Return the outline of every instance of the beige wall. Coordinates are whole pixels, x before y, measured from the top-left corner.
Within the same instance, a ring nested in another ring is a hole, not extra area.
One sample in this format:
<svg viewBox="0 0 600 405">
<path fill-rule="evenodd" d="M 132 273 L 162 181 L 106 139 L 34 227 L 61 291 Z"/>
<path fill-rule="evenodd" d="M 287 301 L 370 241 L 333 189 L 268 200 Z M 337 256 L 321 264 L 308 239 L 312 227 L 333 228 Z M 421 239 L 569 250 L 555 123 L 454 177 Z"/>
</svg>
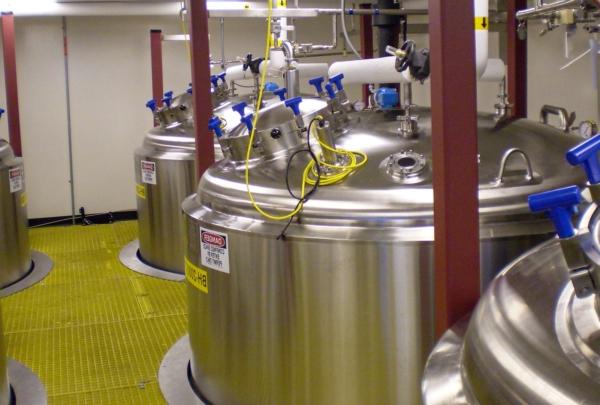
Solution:
<svg viewBox="0 0 600 405">
<path fill-rule="evenodd" d="M 68 26 L 75 200 L 77 208 L 84 206 L 89 213 L 135 209 L 133 151 L 141 142 L 147 129 L 152 125 L 152 117 L 144 105 L 151 95 L 149 32 L 150 28 L 161 28 L 166 33 L 179 33 L 180 27 L 175 17 L 74 17 L 66 19 Z M 65 87 L 62 42 L 62 23 L 60 18 L 17 18 L 17 55 L 23 144 L 26 163 L 30 205 L 29 212 L 32 218 L 66 215 L 71 214 L 70 200 Z M 530 34 L 530 91 L 529 106 L 532 118 L 537 118 L 540 106 L 545 103 L 553 103 L 577 110 L 580 118 L 595 118 L 595 93 L 587 83 L 591 73 L 589 60 L 582 61 L 570 70 L 560 74 L 556 70 L 563 62 L 560 33 L 556 32 L 540 38 Z M 260 20 L 226 19 L 226 59 L 250 53 L 263 55 L 264 25 Z M 189 62 L 183 42 L 168 42 L 163 44 L 165 67 L 165 90 L 184 91 L 190 80 Z M 303 42 L 330 41 L 330 18 L 303 20 L 298 31 L 298 39 Z M 498 84 L 481 83 L 478 90 L 480 110 L 492 111 Z M 218 20 L 210 20 L 212 57 L 220 58 Z M 414 86 L 415 103 L 429 105 L 429 84 Z M 576 52 L 588 45 L 586 35 L 577 35 Z M 497 35 L 493 35 L 491 56 L 498 55 Z M 427 35 L 416 35 L 418 46 L 427 46 Z M 360 97 L 360 85 L 350 88 L 351 98 Z M 6 119 L 0 122 L 0 136 L 7 136 Z M 0 107 L 5 105 L 4 92 L 0 90 Z M 0 73 L 0 89 L 5 84 Z M 309 62 L 320 60 L 312 57 Z"/>
</svg>

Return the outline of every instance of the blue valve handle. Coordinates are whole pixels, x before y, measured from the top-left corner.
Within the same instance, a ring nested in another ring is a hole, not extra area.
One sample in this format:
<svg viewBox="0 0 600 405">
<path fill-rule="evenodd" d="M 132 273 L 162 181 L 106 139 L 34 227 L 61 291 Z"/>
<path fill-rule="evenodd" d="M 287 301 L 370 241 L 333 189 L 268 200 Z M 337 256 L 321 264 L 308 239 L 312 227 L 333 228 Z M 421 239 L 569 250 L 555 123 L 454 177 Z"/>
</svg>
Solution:
<svg viewBox="0 0 600 405">
<path fill-rule="evenodd" d="M 164 96 L 162 100 L 163 103 L 170 107 L 173 97 L 173 91 L 168 91 L 164 93 Z"/>
<path fill-rule="evenodd" d="M 273 90 L 273 94 L 277 95 L 280 99 L 281 101 L 285 101 L 286 96 L 285 96 L 287 92 L 287 88 L 281 88 L 274 91 Z"/>
<path fill-rule="evenodd" d="M 190 84 L 188 87 L 186 91 L 188 94 L 192 94 L 193 93 L 193 89 L 191 83 Z"/>
<path fill-rule="evenodd" d="M 214 87 L 218 87 L 218 85 L 219 77 L 216 75 L 211 75 L 210 77 L 210 81 L 213 85 Z"/>
<path fill-rule="evenodd" d="M 232 109 L 240 114 L 241 118 L 243 118 L 245 113 L 245 109 L 247 105 L 245 102 L 240 102 L 232 107 Z"/>
<path fill-rule="evenodd" d="M 554 223 L 558 236 L 562 239 L 573 237 L 576 234 L 571 219 L 574 207 L 582 201 L 580 190 L 576 185 L 566 187 L 532 195 L 528 197 L 529 206 L 532 212 L 546 212 Z"/>
<path fill-rule="evenodd" d="M 600 150 L 600 135 L 596 135 L 569 150 L 566 155 L 567 160 L 572 166 L 583 165 L 590 184 L 600 184 L 600 162 L 598 158 L 598 153 Z"/>
<path fill-rule="evenodd" d="M 300 108 L 299 106 L 302 101 L 302 97 L 295 97 L 284 101 L 285 102 L 285 106 L 291 109 L 296 117 L 300 115 Z"/>
<path fill-rule="evenodd" d="M 326 84 L 325 87 L 327 93 L 330 99 L 335 99 L 336 95 L 335 90 L 334 92 L 333 86 L 329 83 L 330 84 Z"/>
<path fill-rule="evenodd" d="M 217 75 L 218 79 L 219 79 L 224 83 L 226 83 L 226 78 L 225 80 L 226 74 L 226 72 L 223 72 Z"/>
<path fill-rule="evenodd" d="M 335 84 L 336 88 L 337 86 L 338 91 L 340 91 L 344 90 L 344 89 L 342 82 L 343 78 L 344 80 L 344 76 L 341 72 L 340 74 L 334 76 L 329 79 L 329 83 L 331 84 Z"/>
<path fill-rule="evenodd" d="M 144 105 L 148 108 L 153 112 L 157 111 L 156 110 L 157 104 L 155 100 L 153 99 L 151 99 Z M 4 112 L 4 110 L 1 111 Z"/>
<path fill-rule="evenodd" d="M 249 131 L 252 131 L 253 127 L 253 124 L 254 114 L 250 114 L 248 115 L 243 117 L 241 120 L 247 127 Z"/>
<path fill-rule="evenodd" d="M 5 113 L 5 109 L 0 108 L 0 117 Z"/>
<path fill-rule="evenodd" d="M 221 127 L 221 120 L 217 117 L 212 117 L 209 121 L 209 126 L 208 124 L 209 129 L 213 130 L 217 137 L 219 138 L 223 135 Z"/>
<path fill-rule="evenodd" d="M 322 77 L 316 77 L 312 79 L 309 80 L 308 83 L 313 86 L 314 86 L 318 93 L 319 94 L 323 93 L 323 84 L 325 80 L 324 77 L 320 76 Z"/>
</svg>

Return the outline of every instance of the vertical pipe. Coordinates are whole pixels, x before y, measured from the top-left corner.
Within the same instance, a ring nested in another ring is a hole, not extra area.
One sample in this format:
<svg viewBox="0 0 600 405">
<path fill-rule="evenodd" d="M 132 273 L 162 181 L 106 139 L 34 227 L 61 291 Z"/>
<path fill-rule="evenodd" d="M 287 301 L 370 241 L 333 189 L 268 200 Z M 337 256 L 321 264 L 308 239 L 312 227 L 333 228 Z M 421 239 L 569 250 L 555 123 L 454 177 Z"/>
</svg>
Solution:
<svg viewBox="0 0 600 405">
<path fill-rule="evenodd" d="M 6 94 L 8 126 L 9 132 L 9 140 L 16 156 L 22 156 L 22 151 L 19 110 L 18 91 L 16 65 L 15 33 L 14 30 L 14 16 L 12 12 L 2 12 L 2 37 Z"/>
<path fill-rule="evenodd" d="M 360 34 L 361 32 L 360 41 L 361 57 L 364 59 L 368 59 L 373 58 L 373 39 L 372 16 L 368 15 L 360 15 Z M 369 85 L 362 85 L 363 102 L 368 106 L 370 93 L 369 92 Z M 370 9 L 371 5 L 368 3 L 366 4 L 360 4 L 360 9 Z"/>
<path fill-rule="evenodd" d="M 62 16 L 63 47 L 64 53 L 65 91 L 66 101 L 67 127 L 68 154 L 69 158 L 69 177 L 71 200 L 72 223 L 75 224 L 76 222 L 75 195 L 74 180 L 73 149 L 72 144 L 71 106 L 70 91 L 69 61 L 68 53 L 67 18 Z"/>
<path fill-rule="evenodd" d="M 162 49 L 162 30 L 156 29 L 150 30 L 151 48 L 151 63 L 152 85 L 152 95 L 158 106 L 162 106 L 163 90 L 163 72 Z"/>
<path fill-rule="evenodd" d="M 517 11 L 527 8 L 527 0 L 507 0 L 506 4 L 507 10 L 507 21 L 506 25 L 507 33 L 507 79 L 509 101 L 512 105 L 512 114 L 514 118 L 523 118 L 527 117 L 527 41 L 518 39 L 518 23 L 515 16 Z"/>
<path fill-rule="evenodd" d="M 212 113 L 212 105 L 210 83 L 210 73 L 208 21 L 208 15 L 205 1 L 193 0 L 189 2 L 190 35 L 192 54 L 192 75 L 193 98 L 194 118 L 196 138 L 196 163 L 198 179 L 214 161 L 213 135 L 208 128 L 208 122 Z"/>
<path fill-rule="evenodd" d="M 220 32 L 221 60 L 221 70 L 225 70 L 226 66 L 226 62 L 225 41 L 225 20 L 224 18 L 220 18 Z"/>
<path fill-rule="evenodd" d="M 435 233 L 435 316 L 436 336 L 440 335 L 473 308 L 479 296 L 479 264 L 478 187 L 475 49 L 473 0 L 429 0 L 429 21 L 431 60 L 431 85 L 434 211 Z M 460 102 L 456 102 L 455 94 L 461 94 Z"/>
</svg>

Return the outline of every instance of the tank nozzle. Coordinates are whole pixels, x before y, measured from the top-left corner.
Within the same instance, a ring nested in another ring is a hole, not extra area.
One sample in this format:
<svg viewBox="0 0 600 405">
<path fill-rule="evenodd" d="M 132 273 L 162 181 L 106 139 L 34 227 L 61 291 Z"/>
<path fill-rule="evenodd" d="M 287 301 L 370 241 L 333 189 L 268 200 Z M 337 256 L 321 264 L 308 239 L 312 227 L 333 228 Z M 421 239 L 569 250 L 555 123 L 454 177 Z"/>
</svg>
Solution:
<svg viewBox="0 0 600 405">
<path fill-rule="evenodd" d="M 272 92 L 276 95 L 280 98 L 281 101 L 285 101 L 287 90 L 287 88 L 280 88 Z"/>
<path fill-rule="evenodd" d="M 221 120 L 217 117 L 212 117 L 209 121 L 209 126 L 208 124 L 209 129 L 213 130 L 218 139 L 219 138 L 223 135 L 221 125 Z"/>
<path fill-rule="evenodd" d="M 168 108 L 171 105 L 173 97 L 173 91 L 168 91 L 164 93 L 164 96 L 162 100 L 163 104 L 165 104 Z"/>
<path fill-rule="evenodd" d="M 321 77 L 316 77 L 309 80 L 308 83 L 313 86 L 314 86 L 316 90 L 319 95 L 323 94 L 323 84 L 325 80 L 324 77 L 320 76 Z"/>
<path fill-rule="evenodd" d="M 329 79 L 329 83 L 332 84 L 334 84 L 338 90 L 339 91 L 343 91 L 344 89 L 342 81 L 344 78 L 343 72 L 339 74 L 334 76 Z"/>
<path fill-rule="evenodd" d="M 242 117 L 241 122 L 245 124 L 249 131 L 252 131 L 253 129 L 253 124 L 254 114 L 249 114 L 249 115 Z"/>
<path fill-rule="evenodd" d="M 154 113 L 155 112 L 157 108 L 157 104 L 155 100 L 153 99 L 151 99 L 144 105 L 148 108 Z M 4 110 L 1 111 L 4 112 Z"/>
<path fill-rule="evenodd" d="M 559 238 L 563 239 L 572 238 L 576 233 L 573 225 L 571 219 L 574 207 L 581 203 L 581 194 L 578 186 L 571 186 L 532 195 L 528 199 L 529 206 L 532 212 L 547 212 L 555 226 Z"/>
<path fill-rule="evenodd" d="M 248 105 L 244 102 L 241 102 L 233 106 L 232 107 L 233 110 L 239 113 L 242 119 L 244 118 L 245 110 L 245 109 L 247 106 Z"/>
</svg>

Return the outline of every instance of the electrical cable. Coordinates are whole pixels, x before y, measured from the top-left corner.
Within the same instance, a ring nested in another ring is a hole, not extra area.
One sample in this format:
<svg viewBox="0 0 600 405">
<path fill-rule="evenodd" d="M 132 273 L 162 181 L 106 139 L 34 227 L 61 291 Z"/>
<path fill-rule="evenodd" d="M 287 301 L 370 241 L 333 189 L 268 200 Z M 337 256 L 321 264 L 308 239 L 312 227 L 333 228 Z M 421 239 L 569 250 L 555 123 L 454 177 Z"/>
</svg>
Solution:
<svg viewBox="0 0 600 405">
<path fill-rule="evenodd" d="M 359 52 L 357 51 L 349 37 L 345 21 L 345 5 L 346 1 L 345 0 L 341 0 L 341 24 L 342 30 L 346 43 L 349 47 L 351 51 L 355 54 L 358 59 L 362 59 L 362 58 Z"/>
<path fill-rule="evenodd" d="M 190 41 L 191 39 L 187 33 L 187 30 L 185 20 L 184 12 L 188 11 L 187 10 L 183 1 L 181 3 L 181 8 L 179 14 L 179 18 L 182 32 L 184 36 L 184 41 L 186 45 L 187 54 L 188 62 L 192 61 L 191 60 L 191 52 Z"/>
</svg>

